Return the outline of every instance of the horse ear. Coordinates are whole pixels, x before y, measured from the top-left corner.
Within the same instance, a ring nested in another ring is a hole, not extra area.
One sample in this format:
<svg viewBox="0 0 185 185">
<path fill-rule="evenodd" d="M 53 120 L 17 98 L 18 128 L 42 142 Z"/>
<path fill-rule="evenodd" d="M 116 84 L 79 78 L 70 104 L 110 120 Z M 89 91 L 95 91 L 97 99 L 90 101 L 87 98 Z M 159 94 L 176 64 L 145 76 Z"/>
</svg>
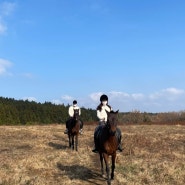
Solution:
<svg viewBox="0 0 185 185">
<path fill-rule="evenodd" d="M 117 114 L 119 112 L 119 108 L 115 113 Z"/>
</svg>

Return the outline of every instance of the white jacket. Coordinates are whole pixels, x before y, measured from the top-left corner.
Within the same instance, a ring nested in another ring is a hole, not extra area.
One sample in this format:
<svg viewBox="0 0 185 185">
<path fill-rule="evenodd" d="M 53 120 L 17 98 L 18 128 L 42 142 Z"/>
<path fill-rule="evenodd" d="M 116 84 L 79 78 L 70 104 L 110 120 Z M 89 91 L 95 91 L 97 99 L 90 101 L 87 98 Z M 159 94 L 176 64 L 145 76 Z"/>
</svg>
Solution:
<svg viewBox="0 0 185 185">
<path fill-rule="evenodd" d="M 80 107 L 76 106 L 78 105 L 75 106 L 71 105 L 68 110 L 68 113 L 70 117 L 73 117 L 74 115 L 74 109 L 79 109 L 79 115 L 81 115 L 81 111 Z"/>
<path fill-rule="evenodd" d="M 106 105 L 101 107 L 103 108 L 101 110 L 97 110 L 97 116 L 99 120 L 99 121 L 103 121 L 107 122 L 107 115 L 106 111 L 110 112 L 110 111 L 113 109 Z"/>
</svg>

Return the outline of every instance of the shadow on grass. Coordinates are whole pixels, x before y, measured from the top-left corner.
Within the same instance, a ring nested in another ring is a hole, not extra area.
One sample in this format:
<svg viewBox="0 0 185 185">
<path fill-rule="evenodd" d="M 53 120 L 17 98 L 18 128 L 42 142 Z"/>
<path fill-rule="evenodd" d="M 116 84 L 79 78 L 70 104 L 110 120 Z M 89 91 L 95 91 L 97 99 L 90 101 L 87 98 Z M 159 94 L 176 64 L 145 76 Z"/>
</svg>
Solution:
<svg viewBox="0 0 185 185">
<path fill-rule="evenodd" d="M 56 143 L 50 142 L 48 144 L 49 146 L 55 148 L 53 149 L 62 150 L 69 148 L 68 146 Z"/>
<path fill-rule="evenodd" d="M 80 180 L 88 182 L 90 184 L 98 185 L 102 185 L 103 182 L 105 182 L 105 178 L 102 177 L 100 173 L 94 172 L 97 170 L 93 170 L 93 171 L 86 167 L 78 165 L 75 165 L 67 166 L 60 163 L 57 163 L 57 168 L 66 174 L 71 180 L 74 179 L 80 179 Z"/>
<path fill-rule="evenodd" d="M 61 133 L 63 134 L 59 135 L 55 135 L 57 134 L 53 135 L 54 136 L 56 140 L 61 140 L 67 142 L 68 142 L 68 135 L 66 134 Z"/>
</svg>

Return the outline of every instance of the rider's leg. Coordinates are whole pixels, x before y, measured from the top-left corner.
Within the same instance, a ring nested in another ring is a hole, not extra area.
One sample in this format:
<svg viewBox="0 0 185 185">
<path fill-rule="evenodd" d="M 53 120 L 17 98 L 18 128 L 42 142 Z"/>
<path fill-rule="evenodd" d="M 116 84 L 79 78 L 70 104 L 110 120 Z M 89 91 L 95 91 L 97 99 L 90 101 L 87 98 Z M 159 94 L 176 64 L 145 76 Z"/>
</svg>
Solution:
<svg viewBox="0 0 185 185">
<path fill-rule="evenodd" d="M 66 134 L 68 134 L 69 124 L 70 120 L 69 118 L 66 122 L 66 130 L 63 132 Z"/>
<path fill-rule="evenodd" d="M 118 149 L 121 153 L 123 149 L 123 147 L 122 149 L 121 138 L 122 138 L 121 131 L 118 127 L 117 130 L 117 137 L 119 145 L 118 144 Z"/>
<path fill-rule="evenodd" d="M 96 127 L 94 134 L 94 147 L 92 151 L 92 152 L 97 153 L 98 153 L 98 134 L 100 130 L 101 125 L 100 127 L 100 125 Z"/>
<path fill-rule="evenodd" d="M 79 133 L 82 134 L 83 130 L 83 122 L 84 121 L 80 120 L 80 129 Z"/>
</svg>

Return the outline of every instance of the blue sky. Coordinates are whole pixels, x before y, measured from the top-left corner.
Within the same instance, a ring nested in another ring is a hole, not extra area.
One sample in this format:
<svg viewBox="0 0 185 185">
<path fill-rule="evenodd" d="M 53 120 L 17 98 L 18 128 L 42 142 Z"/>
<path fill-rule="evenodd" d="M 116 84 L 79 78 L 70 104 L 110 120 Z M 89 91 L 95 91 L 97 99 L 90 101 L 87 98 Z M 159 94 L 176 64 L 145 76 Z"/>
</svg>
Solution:
<svg viewBox="0 0 185 185">
<path fill-rule="evenodd" d="M 41 102 L 49 101 L 58 104 L 71 104 L 75 98 L 78 102 L 79 106 L 95 109 L 99 102 L 100 95 L 104 93 L 109 96 L 109 103 L 115 110 L 119 109 L 122 112 L 133 111 L 137 110 L 143 112 L 160 112 L 185 111 L 185 10 L 185 0 L 157 0 L 153 1 L 143 0 L 54 0 L 0 0 L 0 96 L 18 99 L 26 99 Z"/>
</svg>

